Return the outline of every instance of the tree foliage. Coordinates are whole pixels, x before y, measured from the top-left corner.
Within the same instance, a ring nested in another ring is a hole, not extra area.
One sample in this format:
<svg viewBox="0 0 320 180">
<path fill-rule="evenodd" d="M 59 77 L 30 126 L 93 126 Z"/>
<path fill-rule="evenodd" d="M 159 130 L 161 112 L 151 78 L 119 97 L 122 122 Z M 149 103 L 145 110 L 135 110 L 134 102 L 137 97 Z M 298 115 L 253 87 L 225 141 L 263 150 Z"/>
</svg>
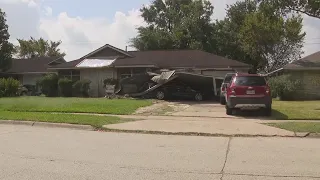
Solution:
<svg viewBox="0 0 320 180">
<path fill-rule="evenodd" d="M 65 53 L 61 52 L 59 48 L 62 42 L 60 41 L 51 41 L 45 40 L 42 38 L 36 39 L 32 37 L 28 40 L 18 39 L 19 44 L 16 48 L 16 52 L 18 57 L 22 58 L 41 57 L 61 57 L 65 56 Z"/>
<path fill-rule="evenodd" d="M 246 1 L 241 1 L 231 5 L 228 5 L 226 15 L 226 17 L 222 20 L 215 22 L 215 27 L 214 40 L 216 41 L 215 54 L 243 62 L 248 64 L 252 64 L 253 59 L 251 58 L 250 54 L 244 51 L 240 44 L 239 33 L 244 23 L 246 16 L 251 13 L 256 12 L 257 8 L 257 2 L 249 0 L 244 0 Z"/>
<path fill-rule="evenodd" d="M 6 16 L 4 12 L 3 12 L 0 7 L 0 72 L 3 71 L 7 70 L 11 65 L 13 49 L 13 45 L 8 41 L 10 36 L 8 32 L 8 26 L 6 23 Z"/>
<path fill-rule="evenodd" d="M 210 52 L 213 49 L 211 39 L 213 31 L 213 26 L 210 19 L 213 12 L 213 7 L 209 1 L 197 0 L 154 0 L 150 6 L 141 8 L 142 16 L 147 24 L 147 27 L 138 27 L 138 36 L 131 40 L 131 45 L 137 49 L 141 50 L 176 49 L 203 49 Z"/>
<path fill-rule="evenodd" d="M 227 14 L 224 20 L 216 22 L 215 30 L 217 45 L 217 54 L 250 64 L 253 66 L 253 71 L 269 72 L 285 65 L 290 62 L 299 58 L 302 53 L 303 42 L 305 35 L 302 31 L 302 18 L 298 15 L 284 16 L 281 10 L 277 8 L 273 5 L 265 2 L 259 3 L 253 0 L 245 0 L 243 1 L 239 1 L 227 8 Z"/>
<path fill-rule="evenodd" d="M 268 72 L 276 69 L 290 62 L 299 58 L 302 53 L 303 42 L 305 35 L 302 31 L 302 18 L 300 15 L 284 14 L 284 10 L 277 4 L 275 0 L 267 0 L 263 1 L 255 0 L 242 0 L 228 6 L 226 16 L 223 20 L 212 22 L 213 7 L 209 1 L 193 0 L 153 0 L 150 6 L 141 8 L 142 16 L 147 24 L 146 26 L 138 28 L 138 36 L 131 40 L 132 46 L 139 50 L 179 49 L 197 49 L 202 50 L 252 65 L 254 71 L 261 71 Z"/>
<path fill-rule="evenodd" d="M 274 5 L 274 7 L 278 8 L 285 14 L 293 12 L 303 13 L 307 15 L 312 17 L 319 18 L 320 20 L 320 0 L 257 0 L 260 2 L 268 3 Z"/>
<path fill-rule="evenodd" d="M 243 25 L 240 30 L 239 34 L 240 44 L 243 50 L 248 54 L 249 54 L 252 60 L 251 64 L 257 69 L 264 72 L 269 72 L 277 69 L 295 60 L 299 59 L 302 53 L 303 41 L 306 34 L 302 32 L 302 19 L 300 15 L 284 18 L 280 12 L 275 10 L 271 4 L 259 4 L 257 11 L 249 14 L 245 17 Z"/>
</svg>

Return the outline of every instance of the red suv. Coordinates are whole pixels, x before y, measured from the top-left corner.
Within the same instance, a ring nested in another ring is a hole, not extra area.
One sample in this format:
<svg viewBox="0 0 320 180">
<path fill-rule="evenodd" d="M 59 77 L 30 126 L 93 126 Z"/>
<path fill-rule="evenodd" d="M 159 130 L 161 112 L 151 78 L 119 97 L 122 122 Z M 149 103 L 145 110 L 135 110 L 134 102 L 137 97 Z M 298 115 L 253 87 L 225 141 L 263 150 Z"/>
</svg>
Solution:
<svg viewBox="0 0 320 180">
<path fill-rule="evenodd" d="M 263 108 L 266 116 L 271 116 L 271 110 L 272 100 L 270 88 L 267 83 L 264 77 L 257 74 L 236 74 L 232 79 L 230 84 L 227 89 L 226 96 L 226 114 L 231 116 L 234 109 L 239 109 L 243 110 L 245 109 L 250 110 L 259 109 Z"/>
</svg>

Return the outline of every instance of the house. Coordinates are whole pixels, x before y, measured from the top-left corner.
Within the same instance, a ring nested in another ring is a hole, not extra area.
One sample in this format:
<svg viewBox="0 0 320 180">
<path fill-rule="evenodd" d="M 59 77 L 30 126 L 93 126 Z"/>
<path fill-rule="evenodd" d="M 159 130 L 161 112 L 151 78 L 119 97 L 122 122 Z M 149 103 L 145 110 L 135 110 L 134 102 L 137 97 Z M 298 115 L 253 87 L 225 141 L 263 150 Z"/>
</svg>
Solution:
<svg viewBox="0 0 320 180">
<path fill-rule="evenodd" d="M 275 71 L 268 74 L 266 75 L 269 76 L 275 76 L 285 74 L 289 74 L 293 77 L 292 78 L 300 80 L 302 83 L 301 89 L 298 90 L 299 96 L 299 97 L 294 98 L 296 99 L 311 100 L 320 99 L 320 51 L 293 62 Z"/>
<path fill-rule="evenodd" d="M 249 65 L 222 57 L 213 54 L 198 50 L 168 50 L 146 51 L 125 51 L 107 44 L 106 45 L 76 60 L 60 64 L 48 69 L 56 70 L 61 77 L 67 77 L 75 81 L 75 80 L 86 79 L 91 81 L 91 90 L 90 94 L 93 96 L 104 96 L 105 94 L 103 85 L 103 81 L 108 78 L 119 79 L 146 72 L 154 72 L 162 70 L 160 69 L 186 71 L 194 73 L 223 78 L 227 72 L 237 70 L 235 71 L 247 72 L 250 67 Z"/>
<path fill-rule="evenodd" d="M 24 85 L 36 85 L 37 80 L 47 73 L 52 72 L 48 68 L 51 66 L 67 62 L 61 57 L 34 57 L 36 58 L 22 59 L 13 59 L 12 61 L 11 68 L 1 73 L 0 74 L 1 77 L 5 77 L 6 78 L 10 77 L 14 78 L 18 80 Z"/>
</svg>

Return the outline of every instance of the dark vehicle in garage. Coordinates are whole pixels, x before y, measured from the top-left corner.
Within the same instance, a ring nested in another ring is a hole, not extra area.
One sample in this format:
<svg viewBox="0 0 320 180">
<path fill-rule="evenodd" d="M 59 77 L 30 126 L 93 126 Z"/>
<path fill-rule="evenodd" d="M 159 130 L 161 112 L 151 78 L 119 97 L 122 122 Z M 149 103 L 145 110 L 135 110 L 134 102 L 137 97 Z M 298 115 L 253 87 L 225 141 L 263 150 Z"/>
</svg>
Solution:
<svg viewBox="0 0 320 180">
<path fill-rule="evenodd" d="M 231 81 L 230 85 L 228 85 L 226 95 L 226 115 L 232 115 L 233 110 L 237 109 L 244 110 L 250 110 L 263 109 L 266 116 L 271 116 L 271 108 L 272 102 L 271 91 L 264 77 L 257 74 L 236 74 Z"/>
<path fill-rule="evenodd" d="M 171 82 L 173 83 L 168 83 L 162 86 L 155 91 L 155 95 L 157 99 L 161 100 L 166 99 L 190 99 L 198 101 L 202 101 L 204 98 L 204 94 L 197 90 L 193 89 L 189 86 L 181 82 Z"/>
</svg>

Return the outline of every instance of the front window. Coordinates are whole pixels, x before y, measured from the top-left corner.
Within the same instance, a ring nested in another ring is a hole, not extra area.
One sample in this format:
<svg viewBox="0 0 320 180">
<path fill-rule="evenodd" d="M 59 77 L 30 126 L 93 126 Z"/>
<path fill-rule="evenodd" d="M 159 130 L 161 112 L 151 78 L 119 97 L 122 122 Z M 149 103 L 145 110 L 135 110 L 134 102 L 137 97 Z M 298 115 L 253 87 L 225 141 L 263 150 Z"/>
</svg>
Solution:
<svg viewBox="0 0 320 180">
<path fill-rule="evenodd" d="M 240 76 L 236 77 L 234 81 L 235 85 L 240 86 L 264 86 L 266 85 L 266 81 L 264 77 L 258 76 Z"/>
<path fill-rule="evenodd" d="M 80 71 L 78 70 L 61 70 L 63 71 L 59 71 L 59 77 L 64 78 L 65 78 L 69 79 L 73 81 L 77 81 L 80 80 Z"/>
</svg>

